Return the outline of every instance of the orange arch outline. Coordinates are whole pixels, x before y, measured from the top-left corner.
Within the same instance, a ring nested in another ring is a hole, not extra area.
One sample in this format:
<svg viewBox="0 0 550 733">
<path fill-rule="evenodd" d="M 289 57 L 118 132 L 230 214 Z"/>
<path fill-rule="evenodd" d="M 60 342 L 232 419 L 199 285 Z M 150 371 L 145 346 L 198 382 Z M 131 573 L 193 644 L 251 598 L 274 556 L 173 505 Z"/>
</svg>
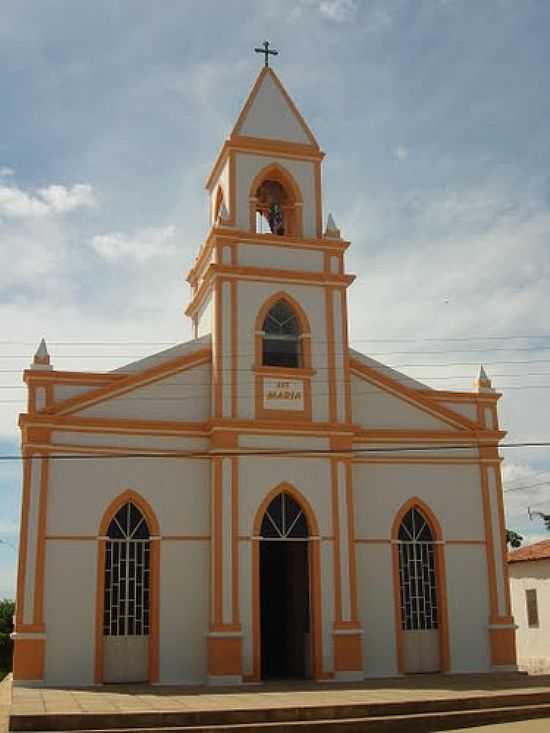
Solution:
<svg viewBox="0 0 550 733">
<path fill-rule="evenodd" d="M 216 226 L 222 202 L 225 202 L 225 193 L 223 187 L 220 182 L 217 187 L 215 203 L 214 210 L 213 223 L 212 221 L 213 226 Z"/>
<path fill-rule="evenodd" d="M 252 630 L 253 652 L 253 670 L 250 680 L 255 681 L 261 681 L 261 619 L 260 596 L 260 537 L 261 524 L 266 511 L 272 500 L 279 494 L 284 492 L 290 495 L 300 506 L 306 516 L 310 541 L 308 554 L 310 595 L 310 615 L 312 647 L 312 678 L 318 680 L 323 678 L 322 669 L 321 604 L 320 573 L 320 539 L 318 523 L 311 505 L 305 497 L 298 489 L 288 482 L 281 482 L 265 496 L 256 513 L 253 524 L 252 557 Z"/>
<path fill-rule="evenodd" d="M 302 236 L 302 211 L 303 197 L 299 186 L 294 178 L 286 168 L 280 164 L 273 162 L 261 169 L 256 175 L 253 180 L 249 190 L 250 210 L 250 231 L 256 232 L 256 192 L 263 181 L 268 179 L 280 183 L 290 195 L 291 200 L 288 205 L 292 213 L 289 223 L 290 225 L 287 235 L 299 237 Z"/>
<path fill-rule="evenodd" d="M 150 547 L 150 623 L 149 640 L 148 683 L 156 683 L 159 678 L 159 611 L 160 567 L 160 527 L 156 516 L 151 506 L 138 492 L 128 489 L 115 498 L 109 505 L 103 515 L 99 528 L 97 563 L 96 602 L 95 677 L 96 684 L 102 683 L 104 678 L 104 647 L 103 624 L 105 551 L 107 539 L 105 535 L 111 520 L 118 510 L 125 504 L 130 501 L 138 507 L 146 519 L 151 536 Z"/>
<path fill-rule="evenodd" d="M 302 368 L 311 368 L 311 334 L 309 321 L 305 312 L 299 303 L 285 291 L 278 291 L 272 295 L 264 302 L 257 315 L 255 323 L 256 349 L 256 366 L 262 366 L 263 344 L 263 323 L 270 309 L 280 300 L 284 300 L 292 309 L 295 313 L 300 325 L 300 338 L 302 349 Z"/>
<path fill-rule="evenodd" d="M 441 526 L 436 516 L 428 505 L 418 497 L 412 497 L 403 504 L 396 515 L 391 529 L 394 595 L 395 623 L 398 673 L 405 674 L 404 638 L 403 634 L 400 595 L 399 554 L 398 535 L 402 520 L 409 510 L 414 507 L 419 510 L 430 526 L 435 540 L 436 591 L 439 613 L 439 643 L 440 671 L 444 673 L 450 670 L 448 623 L 448 610 L 445 561 L 443 537 Z"/>
</svg>

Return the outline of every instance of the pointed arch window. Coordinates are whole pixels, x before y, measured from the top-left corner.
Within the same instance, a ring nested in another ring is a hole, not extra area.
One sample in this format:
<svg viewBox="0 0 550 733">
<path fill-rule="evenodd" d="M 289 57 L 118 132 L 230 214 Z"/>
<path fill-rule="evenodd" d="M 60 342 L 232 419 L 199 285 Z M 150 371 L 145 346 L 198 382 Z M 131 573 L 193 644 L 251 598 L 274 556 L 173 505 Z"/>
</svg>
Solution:
<svg viewBox="0 0 550 733">
<path fill-rule="evenodd" d="M 281 492 L 272 500 L 267 509 L 263 518 L 261 528 L 261 538 L 267 540 L 303 540 L 308 538 L 309 534 L 307 522 L 304 512 L 300 506 L 288 492 Z"/>
<path fill-rule="evenodd" d="M 287 301 L 280 298 L 271 308 L 265 317 L 262 330 L 263 334 L 262 362 L 264 366 L 274 366 L 296 368 L 302 367 L 300 324 L 294 310 Z"/>
<path fill-rule="evenodd" d="M 108 526 L 105 556 L 104 581 L 104 615 L 103 632 L 105 636 L 144 636 L 149 634 L 150 578 L 150 534 L 148 525 L 141 511 L 133 502 L 129 501 L 118 510 Z"/>
<path fill-rule="evenodd" d="M 403 630 L 409 631 L 438 629 L 437 576 L 435 550 L 436 546 L 432 530 L 427 520 L 418 508 L 412 507 L 404 516 L 400 526 L 398 535 L 399 549 L 399 567 L 401 602 L 401 617 Z"/>
</svg>

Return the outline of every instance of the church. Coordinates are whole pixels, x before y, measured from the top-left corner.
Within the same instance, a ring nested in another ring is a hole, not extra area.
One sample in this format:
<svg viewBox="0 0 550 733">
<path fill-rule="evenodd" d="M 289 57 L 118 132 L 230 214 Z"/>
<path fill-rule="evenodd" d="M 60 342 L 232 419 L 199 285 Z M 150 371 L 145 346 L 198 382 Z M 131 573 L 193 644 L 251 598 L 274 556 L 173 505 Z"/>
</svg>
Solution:
<svg viewBox="0 0 550 733">
<path fill-rule="evenodd" d="M 105 373 L 55 370 L 44 340 L 23 377 L 28 389 L 28 410 L 20 418 L 24 470 L 15 627 L 15 684 L 83 686 L 117 682 L 220 685 L 286 679 L 350 681 L 407 674 L 506 671 L 516 670 L 515 631 L 510 607 L 501 476 L 496 392 L 482 368 L 471 392 L 435 390 L 349 347 L 347 293 L 355 278 L 345 269 L 348 246 L 331 215 L 324 217 L 321 167 L 325 153 L 265 57 L 266 61 L 208 176 L 209 224 L 207 236 L 187 276 L 191 294 L 185 313 L 193 323 L 194 339 Z"/>
</svg>

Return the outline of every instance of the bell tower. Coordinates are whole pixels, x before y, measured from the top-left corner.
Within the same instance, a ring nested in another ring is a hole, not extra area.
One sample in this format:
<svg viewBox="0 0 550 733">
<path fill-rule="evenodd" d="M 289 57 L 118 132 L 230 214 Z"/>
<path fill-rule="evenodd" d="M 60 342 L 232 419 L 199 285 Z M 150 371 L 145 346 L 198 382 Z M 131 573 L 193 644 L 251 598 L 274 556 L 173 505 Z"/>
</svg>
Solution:
<svg viewBox="0 0 550 733">
<path fill-rule="evenodd" d="M 185 313 L 193 320 L 195 337 L 212 334 L 213 362 L 213 387 L 212 418 L 224 420 L 289 420 L 308 423 L 343 424 L 351 422 L 347 333 L 347 288 L 355 278 L 344 271 L 344 253 L 350 244 L 342 239 L 331 215 L 323 232 L 321 167 L 324 156 L 315 137 L 274 71 L 266 65 L 260 72 L 231 133 L 222 146 L 206 183 L 209 198 L 210 232 L 188 276 L 193 296 Z"/>
</svg>

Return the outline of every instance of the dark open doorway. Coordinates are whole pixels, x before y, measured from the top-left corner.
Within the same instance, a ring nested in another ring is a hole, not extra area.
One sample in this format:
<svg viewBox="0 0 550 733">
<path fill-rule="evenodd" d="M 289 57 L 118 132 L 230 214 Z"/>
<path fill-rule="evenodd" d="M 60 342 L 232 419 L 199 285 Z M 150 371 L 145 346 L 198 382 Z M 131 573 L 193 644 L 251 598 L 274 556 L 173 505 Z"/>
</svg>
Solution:
<svg viewBox="0 0 550 733">
<path fill-rule="evenodd" d="M 307 522 L 301 509 L 289 494 L 282 493 L 275 498 L 268 508 L 262 524 L 260 548 L 260 594 L 262 679 L 306 678 L 310 676 L 310 620 L 308 534 Z"/>
</svg>

